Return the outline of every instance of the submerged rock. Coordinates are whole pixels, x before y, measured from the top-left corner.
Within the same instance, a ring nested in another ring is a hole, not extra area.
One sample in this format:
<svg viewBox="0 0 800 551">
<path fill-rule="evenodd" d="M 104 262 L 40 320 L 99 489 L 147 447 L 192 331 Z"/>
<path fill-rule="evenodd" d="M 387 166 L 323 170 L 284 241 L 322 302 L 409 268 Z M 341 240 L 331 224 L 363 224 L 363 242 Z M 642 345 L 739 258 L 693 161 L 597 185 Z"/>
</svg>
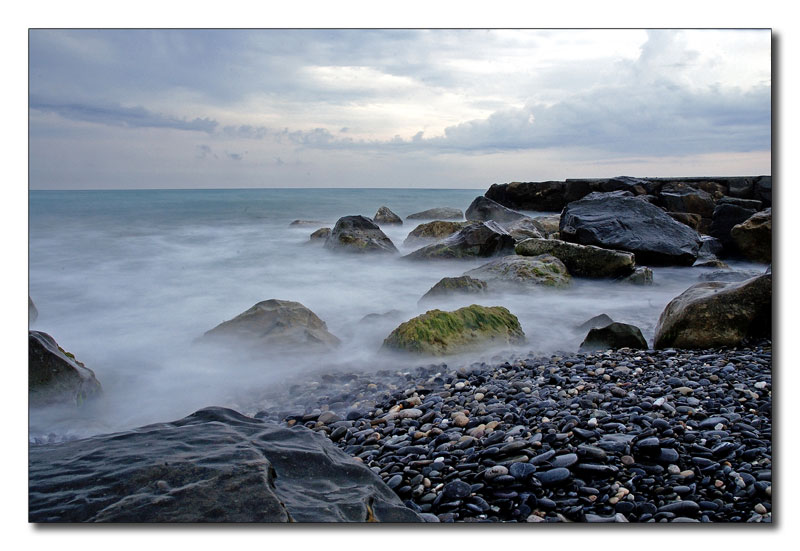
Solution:
<svg viewBox="0 0 800 551">
<path fill-rule="evenodd" d="M 324 242 L 331 234 L 332 230 L 326 227 L 325 228 L 321 228 L 317 230 L 310 234 L 309 241 L 315 242 L 320 241 Z"/>
<path fill-rule="evenodd" d="M 378 224 L 395 225 L 402 225 L 402 219 L 393 212 L 386 206 L 381 206 L 378 210 L 373 218 L 373 221 Z"/>
<path fill-rule="evenodd" d="M 741 254 L 749 260 L 757 262 L 768 263 L 772 262 L 772 218 L 771 207 L 750 216 L 747 220 L 734 226 L 731 230 L 731 236 Z"/>
<path fill-rule="evenodd" d="M 294 220 L 288 225 L 291 226 L 295 226 L 320 225 L 324 224 L 324 222 L 312 220 Z"/>
<path fill-rule="evenodd" d="M 538 256 L 544 254 L 550 254 L 562 261 L 571 275 L 578 277 L 605 278 L 617 277 L 631 274 L 634 269 L 634 255 L 629 252 L 611 250 L 589 245 L 581 245 L 553 239 L 528 239 L 517 244 L 514 251 L 519 255 L 528 256 Z"/>
<path fill-rule="evenodd" d="M 766 274 L 738 283 L 712 282 L 695 284 L 670 302 L 660 316 L 655 331 L 654 348 L 671 348 L 703 349 L 724 346 L 736 346 L 749 337 L 771 337 L 772 291 L 772 274 Z"/>
<path fill-rule="evenodd" d="M 586 337 L 580 346 L 581 350 L 615 349 L 624 347 L 638 349 L 648 349 L 647 343 L 638 327 L 628 324 L 615 322 L 602 327 L 594 327 L 590 329 Z"/>
<path fill-rule="evenodd" d="M 635 268 L 633 273 L 618 279 L 619 282 L 637 285 L 652 285 L 654 275 L 651 268 L 642 266 L 635 267 Z"/>
<path fill-rule="evenodd" d="M 702 274 L 697 278 L 703 281 L 741 282 L 757 276 L 761 274 L 760 272 L 749 270 L 740 270 L 724 269 L 725 268 Z"/>
<path fill-rule="evenodd" d="M 205 333 L 204 338 L 216 340 L 220 339 L 251 346 L 298 352 L 330 350 L 338 346 L 340 342 L 338 338 L 328 332 L 326 324 L 310 310 L 299 302 L 271 299 L 256 304 L 245 312 Z"/>
<path fill-rule="evenodd" d="M 419 301 L 421 303 L 445 296 L 462 294 L 460 295 L 486 294 L 488 287 L 486 282 L 465 275 L 458 277 L 445 277 L 435 284 Z"/>
<path fill-rule="evenodd" d="M 411 214 L 406 217 L 408 219 L 418 219 L 441 220 L 461 220 L 464 218 L 464 214 L 460 209 L 448 207 L 431 208 L 421 212 Z"/>
<path fill-rule="evenodd" d="M 469 271 L 463 274 L 491 282 L 495 281 L 514 286 L 546 286 L 560 288 L 569 286 L 571 282 L 570 274 L 564 264 L 558 259 L 550 255 L 540 255 L 535 257 L 515 255 L 508 255 Z"/>
<path fill-rule="evenodd" d="M 339 449 L 325 437 L 303 427 L 284 428 L 222 408 L 205 408 L 179 421 L 151 425 L 125 432 L 47 446 L 32 446 L 29 450 L 29 522 L 413 522 L 422 520 L 415 512 L 405 506 L 375 473 Z"/>
<path fill-rule="evenodd" d="M 29 393 L 29 406 L 36 407 L 63 404 L 81 405 L 88 400 L 99 396 L 102 392 L 102 388 L 93 371 L 75 359 L 73 355 L 61 349 L 50 335 L 37 331 L 29 331 L 29 371 L 28 375 Z"/>
<path fill-rule="evenodd" d="M 493 221 L 470 223 L 455 234 L 439 242 L 426 246 L 403 257 L 412 260 L 437 259 L 452 259 L 482 257 L 489 257 L 505 253 L 513 250 L 514 240 L 504 229 Z"/>
<path fill-rule="evenodd" d="M 651 265 L 691 265 L 698 257 L 701 239 L 697 232 L 675 220 L 659 208 L 639 198 L 623 195 L 628 192 L 611 192 L 603 194 L 594 193 L 565 207 L 561 215 L 560 236 L 563 240 L 586 245 L 595 245 L 605 248 L 633 252 L 638 262 Z"/>
<path fill-rule="evenodd" d="M 489 307 L 473 305 L 450 312 L 431 310 L 400 325 L 384 340 L 383 349 L 408 352 L 427 355 L 442 355 L 453 354 L 500 345 L 520 344 L 524 343 L 525 337 L 517 318 L 505 308 L 499 306 Z"/>
<path fill-rule="evenodd" d="M 487 221 L 491 220 L 500 223 L 513 222 L 527 217 L 526 215 L 507 208 L 487 197 L 481 196 L 475 198 L 466 211 L 466 216 L 467 220 Z"/>
<path fill-rule="evenodd" d="M 325 248 L 332 250 L 359 253 L 394 253 L 398 252 L 395 246 L 373 221 L 363 216 L 357 215 L 339 218 L 330 235 L 325 242 Z"/>
<path fill-rule="evenodd" d="M 594 328 L 604 327 L 610 324 L 614 323 L 613 319 L 604 313 L 593 317 L 588 320 L 575 328 L 579 332 L 586 332 Z"/>
<path fill-rule="evenodd" d="M 456 233 L 465 227 L 469 225 L 469 222 L 459 222 L 436 220 L 431 222 L 420 224 L 410 232 L 404 242 L 404 246 L 413 246 L 440 240 Z"/>
</svg>

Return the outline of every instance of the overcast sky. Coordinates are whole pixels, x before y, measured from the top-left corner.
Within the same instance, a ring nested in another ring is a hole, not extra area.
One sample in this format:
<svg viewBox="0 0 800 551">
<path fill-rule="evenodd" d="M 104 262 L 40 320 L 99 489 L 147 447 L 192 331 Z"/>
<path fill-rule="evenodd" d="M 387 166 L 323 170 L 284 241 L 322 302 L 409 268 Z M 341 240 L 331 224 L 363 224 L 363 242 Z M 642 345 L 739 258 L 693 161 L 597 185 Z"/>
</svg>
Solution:
<svg viewBox="0 0 800 551">
<path fill-rule="evenodd" d="M 771 152 L 771 60 L 769 31 L 712 30 L 429 30 L 224 30 L 31 30 L 29 36 L 29 172 L 31 189 L 239 187 L 488 187 L 490 183 L 623 175 L 640 176 L 742 175 L 770 174 Z"/>
</svg>

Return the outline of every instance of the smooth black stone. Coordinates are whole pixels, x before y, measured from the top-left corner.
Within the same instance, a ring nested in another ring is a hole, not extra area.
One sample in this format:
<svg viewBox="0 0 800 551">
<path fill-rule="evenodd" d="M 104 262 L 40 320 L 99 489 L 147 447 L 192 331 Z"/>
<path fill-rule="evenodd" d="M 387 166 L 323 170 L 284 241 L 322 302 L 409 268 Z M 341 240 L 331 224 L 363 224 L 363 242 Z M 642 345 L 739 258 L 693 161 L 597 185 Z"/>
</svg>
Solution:
<svg viewBox="0 0 800 551">
<path fill-rule="evenodd" d="M 554 457 L 550 460 L 550 464 L 554 467 L 558 468 L 561 467 L 569 467 L 575 464 L 578 460 L 578 456 L 574 453 L 569 453 Z"/>
<path fill-rule="evenodd" d="M 536 471 L 536 467 L 530 463 L 514 462 L 509 467 L 509 474 L 513 476 L 516 479 L 520 480 L 524 480 Z"/>
<path fill-rule="evenodd" d="M 701 509 L 697 502 L 689 500 L 677 501 L 666 504 L 658 508 L 658 513 L 671 513 L 677 516 L 697 516 Z"/>
<path fill-rule="evenodd" d="M 442 490 L 442 499 L 448 501 L 466 498 L 471 494 L 471 485 L 460 480 L 456 480 L 448 483 Z"/>
<path fill-rule="evenodd" d="M 565 483 L 570 479 L 571 475 L 570 471 L 567 469 L 562 467 L 560 468 L 556 468 L 545 471 L 536 472 L 533 476 L 544 486 L 547 487 L 560 485 Z"/>
</svg>

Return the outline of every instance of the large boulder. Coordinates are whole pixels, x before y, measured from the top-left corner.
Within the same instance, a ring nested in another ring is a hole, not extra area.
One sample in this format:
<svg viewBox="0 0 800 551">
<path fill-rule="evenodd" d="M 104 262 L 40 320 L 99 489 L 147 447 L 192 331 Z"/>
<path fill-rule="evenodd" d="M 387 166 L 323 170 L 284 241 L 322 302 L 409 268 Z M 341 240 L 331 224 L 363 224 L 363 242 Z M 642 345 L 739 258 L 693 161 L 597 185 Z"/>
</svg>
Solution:
<svg viewBox="0 0 800 551">
<path fill-rule="evenodd" d="M 50 335 L 37 331 L 29 331 L 29 370 L 28 374 L 29 390 L 29 406 L 36 407 L 64 404 L 83 405 L 86 401 L 98 397 L 102 392 L 102 388 L 93 371 L 80 362 L 71 354 L 63 350 Z"/>
<path fill-rule="evenodd" d="M 428 291 L 422 297 L 419 302 L 422 303 L 434 300 L 438 298 L 455 295 L 465 295 L 486 294 L 488 287 L 484 281 L 464 275 L 457 277 L 447 277 L 443 278 L 438 282 Z"/>
<path fill-rule="evenodd" d="M 206 408 L 177 421 L 146 426 L 130 431 L 51 445 L 29 447 L 29 522 L 123 522 L 128 523 L 269 522 L 418 522 L 422 519 L 402 502 L 377 474 L 342 451 L 323 435 L 302 427 L 287 428 L 244 416 L 232 410 L 221 408 Z"/>
<path fill-rule="evenodd" d="M 408 219 L 439 220 L 461 220 L 464 218 L 464 214 L 460 209 L 448 207 L 431 208 L 421 212 L 411 214 L 406 217 Z"/>
<path fill-rule="evenodd" d="M 473 221 L 494 221 L 500 223 L 512 222 L 528 217 L 523 214 L 510 209 L 484 196 L 480 196 L 475 198 L 466 211 L 466 219 Z"/>
<path fill-rule="evenodd" d="M 360 215 L 341 217 L 335 225 L 330 235 L 325 242 L 325 248 L 332 250 L 359 253 L 398 253 L 397 249 L 391 241 L 372 220 Z"/>
<path fill-rule="evenodd" d="M 453 259 L 483 257 L 489 257 L 510 252 L 514 246 L 514 239 L 501 227 L 492 221 L 476 222 L 469 224 L 456 233 L 445 239 L 417 250 L 405 256 L 404 258 L 414 260 L 437 259 Z"/>
<path fill-rule="evenodd" d="M 613 192 L 604 194 L 594 193 L 566 206 L 562 212 L 560 223 L 560 236 L 564 241 L 632 252 L 636 255 L 636 262 L 653 265 L 691 265 L 697 258 L 700 246 L 700 236 L 697 232 L 673 219 L 661 209 L 641 199 L 624 195 L 628 192 Z"/>
<path fill-rule="evenodd" d="M 454 354 L 502 345 L 522 344 L 526 339 L 517 318 L 504 307 L 490 307 L 471 305 L 452 312 L 446 312 L 439 310 L 431 310 L 400 325 L 384 340 L 383 349 L 427 355 L 443 355 Z"/>
<path fill-rule="evenodd" d="M 466 275 L 490 282 L 496 282 L 500 285 L 504 285 L 512 287 L 527 286 L 543 286 L 561 288 L 569 286 L 571 282 L 571 277 L 565 265 L 556 257 L 549 255 L 540 255 L 535 257 L 516 255 L 509 255 L 497 259 L 465 273 Z"/>
<path fill-rule="evenodd" d="M 636 349 L 648 349 L 647 343 L 638 327 L 629 324 L 614 322 L 602 327 L 594 327 L 590 329 L 586 337 L 580 346 L 581 350 L 598 350 L 622 348 L 624 347 Z"/>
<path fill-rule="evenodd" d="M 734 226 L 731 230 L 731 236 L 739 251 L 745 258 L 757 262 L 770 263 L 772 259 L 772 224 L 771 207 L 753 215 L 743 222 Z"/>
<path fill-rule="evenodd" d="M 603 278 L 611 278 L 629 275 L 634 271 L 635 256 L 629 252 L 611 250 L 589 245 L 581 245 L 553 239 L 528 239 L 516 244 L 515 251 L 518 255 L 529 256 L 538 256 L 544 254 L 552 255 L 562 261 L 571 275 L 578 277 Z"/>
<path fill-rule="evenodd" d="M 326 324 L 313 312 L 299 302 L 271 299 L 259 303 L 232 319 L 222 323 L 204 334 L 205 339 L 216 341 L 223 341 L 271 350 L 281 350 L 289 352 L 324 351 L 336 348 L 340 342 L 338 338 L 328 332 Z"/>
<path fill-rule="evenodd" d="M 459 222 L 436 220 L 431 222 L 420 224 L 410 232 L 404 242 L 404 246 L 411 246 L 423 244 L 441 240 L 454 234 L 470 224 L 464 220 Z"/>
<path fill-rule="evenodd" d="M 695 284 L 670 302 L 660 316 L 655 331 L 654 348 L 671 348 L 704 349 L 723 346 L 736 346 L 748 337 L 771 337 L 772 297 L 772 274 L 764 274 L 739 283 L 713 282 Z"/>
<path fill-rule="evenodd" d="M 741 201 L 737 203 L 724 200 L 719 201 L 714 211 L 712 222 L 709 234 L 719 240 L 722 246 L 722 253 L 727 255 L 734 254 L 738 251 L 736 244 L 731 234 L 733 227 L 744 222 L 758 211 L 754 206 L 742 206 Z"/>
<path fill-rule="evenodd" d="M 565 181 L 546 181 L 544 182 L 514 182 L 503 184 L 493 184 L 486 193 L 485 197 L 509 208 L 538 211 L 560 211 L 565 204 Z"/>
<path fill-rule="evenodd" d="M 403 223 L 401 218 L 393 212 L 386 206 L 381 206 L 378 210 L 373 218 L 373 221 L 378 224 L 391 225 L 402 225 Z"/>
</svg>

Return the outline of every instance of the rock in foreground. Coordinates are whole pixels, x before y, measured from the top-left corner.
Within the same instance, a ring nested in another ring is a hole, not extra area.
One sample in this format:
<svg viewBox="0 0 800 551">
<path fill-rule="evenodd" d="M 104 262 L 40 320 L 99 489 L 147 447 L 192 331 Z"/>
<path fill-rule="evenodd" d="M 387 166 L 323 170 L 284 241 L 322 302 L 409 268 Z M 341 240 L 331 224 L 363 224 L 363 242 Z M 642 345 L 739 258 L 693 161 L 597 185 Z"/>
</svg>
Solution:
<svg viewBox="0 0 800 551">
<path fill-rule="evenodd" d="M 741 254 L 749 260 L 757 262 L 770 263 L 772 259 L 772 218 L 771 207 L 753 215 L 745 221 L 734 226 L 731 230 L 730 234 Z"/>
<path fill-rule="evenodd" d="M 37 331 L 29 331 L 29 406 L 34 407 L 62 404 L 73 404 L 81 406 L 85 401 L 101 395 L 102 388 L 93 371 L 87 368 L 70 354 L 63 351 L 49 334 Z"/>
<path fill-rule="evenodd" d="M 504 307 L 488 307 L 472 305 L 452 312 L 446 312 L 439 310 L 431 310 L 400 325 L 385 339 L 383 345 L 384 349 L 436 356 L 459 353 L 501 345 L 520 344 L 524 343 L 525 337 L 517 318 Z"/>
<path fill-rule="evenodd" d="M 600 350 L 621 348 L 648 349 L 647 343 L 638 327 L 629 324 L 613 322 L 603 327 L 594 327 L 590 329 L 585 339 L 580 346 L 581 350 Z"/>
<path fill-rule="evenodd" d="M 771 337 L 772 297 L 772 274 L 765 274 L 740 283 L 712 282 L 695 284 L 670 302 L 660 316 L 655 332 L 654 348 L 679 347 L 689 349 L 698 349 L 725 346 L 736 346 L 749 337 Z"/>
<path fill-rule="evenodd" d="M 621 277 L 631 274 L 634 270 L 635 256 L 629 252 L 611 250 L 589 245 L 581 245 L 553 239 L 529 239 L 516 244 L 515 251 L 518 255 L 529 256 L 536 256 L 544 254 L 550 254 L 563 262 L 571 275 L 578 277 L 605 278 Z"/>
<path fill-rule="evenodd" d="M 178 421 L 148 426 L 126 432 L 53 445 L 31 447 L 29 451 L 29 522 L 36 522 L 413 522 L 421 520 L 418 515 L 406 507 L 376 474 L 334 446 L 328 439 L 303 427 L 288 429 L 243 416 L 229 409 L 206 408 Z"/>
<path fill-rule="evenodd" d="M 221 339 L 240 344 L 262 348 L 290 351 L 321 351 L 333 349 L 339 345 L 339 339 L 327 331 L 326 323 L 299 302 L 271 299 L 258 303 L 243 313 L 205 333 L 205 338 L 217 340 Z"/>
<path fill-rule="evenodd" d="M 386 236 L 374 222 L 364 216 L 356 215 L 339 218 L 330 235 L 325 242 L 325 248 L 332 250 L 356 253 L 394 253 L 398 252 L 391 240 Z"/>
</svg>

